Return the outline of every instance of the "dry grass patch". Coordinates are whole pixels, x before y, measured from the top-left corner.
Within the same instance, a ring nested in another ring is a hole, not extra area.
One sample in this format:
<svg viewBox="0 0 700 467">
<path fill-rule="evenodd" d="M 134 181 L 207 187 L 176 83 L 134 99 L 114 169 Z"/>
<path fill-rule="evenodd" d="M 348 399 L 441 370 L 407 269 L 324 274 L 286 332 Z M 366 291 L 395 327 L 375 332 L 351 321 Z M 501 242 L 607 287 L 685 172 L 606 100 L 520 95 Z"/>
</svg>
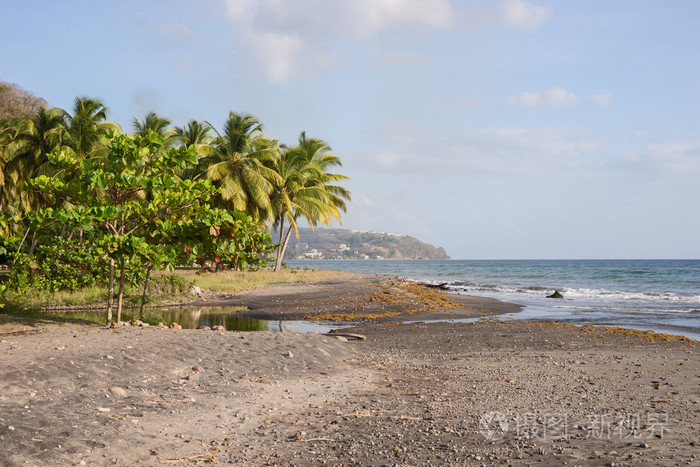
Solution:
<svg viewBox="0 0 700 467">
<path fill-rule="evenodd" d="M 225 271 L 214 273 L 191 270 L 179 270 L 175 272 L 188 281 L 194 283 L 202 289 L 217 293 L 237 293 L 242 291 L 265 287 L 276 284 L 293 283 L 312 283 L 333 277 L 349 274 L 341 271 L 323 270 L 288 270 L 276 272 L 267 270 L 255 271 Z"/>
</svg>

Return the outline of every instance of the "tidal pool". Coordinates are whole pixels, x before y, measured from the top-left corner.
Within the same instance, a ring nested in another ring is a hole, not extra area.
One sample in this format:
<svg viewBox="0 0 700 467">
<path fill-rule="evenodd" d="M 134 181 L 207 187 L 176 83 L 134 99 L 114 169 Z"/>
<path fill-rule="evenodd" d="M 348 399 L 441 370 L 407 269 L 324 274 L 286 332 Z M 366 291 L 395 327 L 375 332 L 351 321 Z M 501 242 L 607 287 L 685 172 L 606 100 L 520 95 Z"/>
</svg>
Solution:
<svg viewBox="0 0 700 467">
<path fill-rule="evenodd" d="M 315 332 L 324 333 L 336 328 L 348 327 L 348 323 L 336 323 L 328 321 L 286 320 L 265 320 L 236 316 L 245 308 L 235 307 L 171 307 L 173 308 L 151 309 L 146 312 L 149 317 L 156 316 L 161 317 L 163 322 L 167 325 L 173 322 L 178 323 L 184 329 L 194 329 L 202 325 L 208 326 L 221 325 L 228 331 L 266 331 L 289 332 Z M 103 319 L 106 312 L 102 311 L 87 311 L 64 313 L 67 318 L 80 319 L 93 321 Z M 123 313 L 123 320 L 128 321 L 132 319 L 138 319 L 138 310 L 126 309 Z"/>
</svg>

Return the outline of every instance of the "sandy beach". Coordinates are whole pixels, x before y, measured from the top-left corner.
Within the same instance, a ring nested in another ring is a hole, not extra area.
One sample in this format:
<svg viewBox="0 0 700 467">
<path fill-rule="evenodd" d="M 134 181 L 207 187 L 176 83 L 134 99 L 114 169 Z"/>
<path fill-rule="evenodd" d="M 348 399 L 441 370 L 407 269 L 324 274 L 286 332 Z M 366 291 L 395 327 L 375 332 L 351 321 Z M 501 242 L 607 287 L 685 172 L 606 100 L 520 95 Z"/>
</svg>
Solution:
<svg viewBox="0 0 700 467">
<path fill-rule="evenodd" d="M 696 342 L 650 339 L 653 335 L 564 326 L 488 321 L 475 323 L 399 324 L 394 315 L 351 330 L 366 337 L 363 341 L 327 335 L 122 327 L 115 329 L 40 324 L 22 331 L 0 334 L 0 465 L 191 465 L 231 463 L 245 465 L 697 465 L 700 421 L 700 381 Z M 332 283 L 284 285 L 219 299 L 250 305 L 250 315 L 284 317 L 329 313 L 384 313 L 405 307 L 415 310 L 417 303 L 376 300 L 377 293 L 396 286 L 392 277 L 356 275 L 342 285 Z M 518 306 L 463 295 L 458 308 L 413 312 L 411 319 L 516 312 Z M 361 307 L 353 297 L 374 298 Z M 404 297 L 405 288 L 394 292 Z"/>
</svg>

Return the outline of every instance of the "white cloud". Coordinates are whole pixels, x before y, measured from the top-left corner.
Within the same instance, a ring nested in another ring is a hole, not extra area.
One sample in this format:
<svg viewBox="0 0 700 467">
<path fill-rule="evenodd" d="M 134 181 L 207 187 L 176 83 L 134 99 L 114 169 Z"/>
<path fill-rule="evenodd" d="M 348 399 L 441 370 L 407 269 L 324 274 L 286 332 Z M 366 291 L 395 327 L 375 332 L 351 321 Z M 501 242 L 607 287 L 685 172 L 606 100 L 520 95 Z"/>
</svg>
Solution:
<svg viewBox="0 0 700 467">
<path fill-rule="evenodd" d="M 360 192 L 354 191 L 352 194 L 352 202 L 357 204 L 363 207 L 374 207 L 378 204 L 365 192 Z"/>
<path fill-rule="evenodd" d="M 601 106 L 609 106 L 612 100 L 612 96 L 610 92 L 605 91 L 598 94 L 592 95 L 590 98 L 592 102 L 596 105 Z"/>
<path fill-rule="evenodd" d="M 385 151 L 387 152 L 382 152 L 377 155 L 376 159 L 379 165 L 384 168 L 393 169 L 398 167 L 402 159 L 400 155 L 396 153 Z"/>
<path fill-rule="evenodd" d="M 159 35 L 168 37 L 180 43 L 185 43 L 197 38 L 198 38 L 198 33 L 191 31 L 186 25 L 179 23 L 172 23 L 168 24 L 162 24 L 155 29 L 155 33 Z"/>
<path fill-rule="evenodd" d="M 305 41 L 297 35 L 265 34 L 257 38 L 256 45 L 256 49 L 260 54 L 266 58 L 264 65 L 267 71 L 269 78 L 272 83 L 279 83 L 291 78 L 304 78 L 308 75 L 300 65 L 301 57 L 306 47 Z"/>
<path fill-rule="evenodd" d="M 690 142 L 681 142 L 664 144 L 650 145 L 648 151 L 651 161 L 656 165 L 661 168 L 682 172 L 687 175 L 691 174 L 700 178 L 700 141 L 692 141 Z"/>
<path fill-rule="evenodd" d="M 651 137 L 649 131 L 645 130 L 636 130 L 633 132 L 633 136 L 635 139 L 642 140 L 647 140 Z"/>
<path fill-rule="evenodd" d="M 567 107 L 575 105 L 579 100 L 577 95 L 559 86 L 555 86 L 541 93 L 537 92 L 524 92 L 519 95 L 509 97 L 506 102 L 509 106 L 523 108 L 546 108 Z"/>
<path fill-rule="evenodd" d="M 449 0 L 294 0 L 224 0 L 227 15 L 233 21 L 254 23 L 268 32 L 279 31 L 283 34 L 293 32 L 311 35 L 321 33 L 330 34 L 335 38 L 344 35 L 370 35 L 384 32 L 397 28 L 423 26 L 434 28 L 442 28 L 449 25 L 454 14 Z"/>
<path fill-rule="evenodd" d="M 419 174 L 442 172 L 446 175 L 480 177 L 486 173 L 512 174 L 519 177 L 524 174 L 545 174 L 555 170 L 567 170 L 572 168 L 591 167 L 598 162 L 588 161 L 587 156 L 599 153 L 602 149 L 602 144 L 586 134 L 566 129 L 548 128 L 487 128 L 448 132 L 432 128 L 418 128 L 404 124 L 398 124 L 380 131 L 389 144 L 400 147 L 401 162 L 396 169 L 396 173 Z M 381 169 L 381 162 L 373 156 L 372 160 Z"/>
<path fill-rule="evenodd" d="M 532 32 L 539 28 L 542 24 L 550 18 L 551 12 L 551 8 L 547 7 L 541 7 L 522 0 L 503 0 L 501 3 L 501 10 L 503 11 L 505 22 L 516 29 L 525 32 Z"/>
<path fill-rule="evenodd" d="M 451 24 L 454 14 L 449 0 L 294 0 L 223 0 L 225 14 L 236 30 L 236 36 L 266 70 L 271 81 L 278 83 L 312 76 L 316 71 L 342 61 L 334 57 L 333 43 L 391 33 L 393 38 L 401 34 L 413 34 L 421 30 L 445 29 Z M 398 58 L 418 62 L 420 58 L 408 53 Z"/>
<path fill-rule="evenodd" d="M 252 14 L 254 10 L 257 6 L 259 2 L 258 0 L 224 0 L 224 6 L 226 10 L 227 15 L 233 20 L 238 20 L 243 19 L 247 16 Z"/>
</svg>

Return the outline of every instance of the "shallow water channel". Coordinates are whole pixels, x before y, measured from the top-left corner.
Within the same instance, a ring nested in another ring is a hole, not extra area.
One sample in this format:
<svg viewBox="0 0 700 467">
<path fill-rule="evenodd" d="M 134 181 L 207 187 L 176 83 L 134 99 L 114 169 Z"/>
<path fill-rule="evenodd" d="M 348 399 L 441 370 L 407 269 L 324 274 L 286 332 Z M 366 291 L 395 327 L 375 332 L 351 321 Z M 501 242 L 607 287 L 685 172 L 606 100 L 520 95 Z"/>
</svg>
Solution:
<svg viewBox="0 0 700 467">
<path fill-rule="evenodd" d="M 242 317 L 236 315 L 244 309 L 237 307 L 171 307 L 173 308 L 151 309 L 146 313 L 150 316 L 160 316 L 166 325 L 173 322 L 177 323 L 184 329 L 194 329 L 202 325 L 208 326 L 221 325 L 230 331 L 265 331 L 288 332 L 317 332 L 324 333 L 336 328 L 347 327 L 348 323 L 335 323 L 327 321 L 289 320 L 267 320 Z M 65 314 L 68 318 L 98 320 L 104 317 L 105 311 L 92 311 L 70 312 Z M 128 309 L 123 312 L 123 320 L 138 319 L 138 309 Z"/>
</svg>

